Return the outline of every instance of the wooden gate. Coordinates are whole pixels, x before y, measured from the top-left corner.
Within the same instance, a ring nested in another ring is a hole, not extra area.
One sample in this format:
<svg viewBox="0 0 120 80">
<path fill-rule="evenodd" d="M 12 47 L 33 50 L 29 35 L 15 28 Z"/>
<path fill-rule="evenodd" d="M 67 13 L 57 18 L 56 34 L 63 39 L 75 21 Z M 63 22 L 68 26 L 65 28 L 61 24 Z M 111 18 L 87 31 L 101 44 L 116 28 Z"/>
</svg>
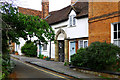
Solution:
<svg viewBox="0 0 120 80">
<path fill-rule="evenodd" d="M 58 48 L 59 60 L 60 62 L 64 62 L 64 41 L 62 40 L 60 41 L 58 41 L 58 45 L 59 49 Z"/>
</svg>

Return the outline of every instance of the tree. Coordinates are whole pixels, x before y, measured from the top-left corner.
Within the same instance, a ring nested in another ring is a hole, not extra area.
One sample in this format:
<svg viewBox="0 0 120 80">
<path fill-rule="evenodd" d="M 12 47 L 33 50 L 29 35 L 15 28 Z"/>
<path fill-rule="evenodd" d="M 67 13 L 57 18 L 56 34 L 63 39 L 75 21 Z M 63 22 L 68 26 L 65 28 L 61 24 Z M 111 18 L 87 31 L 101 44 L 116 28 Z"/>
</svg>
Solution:
<svg viewBox="0 0 120 80">
<path fill-rule="evenodd" d="M 19 39 L 21 36 L 24 40 L 28 40 L 28 39 L 27 35 L 28 36 L 32 37 L 35 36 L 42 42 L 46 42 L 47 44 L 47 40 L 54 40 L 54 34 L 55 36 L 54 32 L 51 27 L 49 27 L 48 23 L 44 20 L 41 19 L 37 16 L 29 15 L 25 15 L 21 13 L 19 13 L 17 8 L 15 7 L 13 7 L 13 5 L 6 2 L 2 3 L 2 6 L 0 12 L 2 14 L 2 18 L 0 18 L 0 20 L 2 23 L 2 54 L 3 52 L 2 58 L 4 62 L 2 65 L 3 70 L 2 73 L 3 73 L 2 76 L 5 77 L 8 75 L 9 71 L 10 70 L 8 70 L 11 65 L 10 64 L 10 58 L 9 54 L 6 53 L 9 53 L 8 46 L 8 41 L 11 41 L 16 43 L 19 44 Z"/>
<path fill-rule="evenodd" d="M 52 29 L 44 19 L 43 20 L 41 19 L 37 16 L 29 15 L 25 15 L 21 13 L 19 13 L 17 8 L 12 6 L 13 5 L 6 2 L 4 3 L 3 4 L 3 5 L 1 9 L 2 17 L 2 19 L 1 19 L 3 23 L 2 32 L 3 33 L 2 37 L 3 43 L 5 40 L 5 43 L 1 46 L 6 47 L 8 46 L 7 43 L 8 40 L 12 40 L 11 41 L 19 44 L 19 41 L 18 41 L 20 37 L 24 38 L 24 40 L 28 40 L 28 36 L 27 38 L 28 34 L 30 38 L 31 37 L 36 36 L 38 39 L 39 40 L 42 42 L 46 42 L 47 44 L 47 40 L 54 40 L 54 35 L 55 35 L 53 30 Z M 3 52 L 4 54 L 4 49 Z"/>
</svg>

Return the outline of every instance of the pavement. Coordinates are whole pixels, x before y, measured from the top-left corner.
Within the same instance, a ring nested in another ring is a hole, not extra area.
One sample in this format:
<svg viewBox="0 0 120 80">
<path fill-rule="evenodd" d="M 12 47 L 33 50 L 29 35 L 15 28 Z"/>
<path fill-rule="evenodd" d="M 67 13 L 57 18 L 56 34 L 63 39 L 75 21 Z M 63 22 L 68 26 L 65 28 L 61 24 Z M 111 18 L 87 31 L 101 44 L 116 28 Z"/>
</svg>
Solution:
<svg viewBox="0 0 120 80">
<path fill-rule="evenodd" d="M 41 67 L 46 68 L 53 71 L 67 75 L 72 77 L 79 78 L 100 78 L 100 77 L 90 74 L 83 73 L 72 69 L 70 68 L 68 67 L 70 66 L 64 66 L 64 62 L 58 62 L 52 61 L 48 61 L 36 58 L 37 57 L 28 57 L 17 55 L 15 55 L 11 54 L 11 56 L 25 62 L 29 62 L 30 63 Z"/>
</svg>

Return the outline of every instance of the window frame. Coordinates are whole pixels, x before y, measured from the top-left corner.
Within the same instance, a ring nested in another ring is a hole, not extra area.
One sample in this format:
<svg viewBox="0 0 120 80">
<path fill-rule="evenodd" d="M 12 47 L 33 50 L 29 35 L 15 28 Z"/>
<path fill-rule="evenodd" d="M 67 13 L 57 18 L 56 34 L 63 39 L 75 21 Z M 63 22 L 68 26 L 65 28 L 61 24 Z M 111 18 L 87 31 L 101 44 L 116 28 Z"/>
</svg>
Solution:
<svg viewBox="0 0 120 80">
<path fill-rule="evenodd" d="M 119 26 L 118 25 L 119 23 L 120 25 L 120 22 L 116 22 L 118 23 L 113 23 L 111 25 L 111 43 L 113 43 L 113 44 L 119 46 L 120 47 L 118 40 L 119 41 L 120 41 L 120 37 L 119 39 L 118 35 L 120 31 L 120 30 L 118 30 L 118 27 L 120 26 Z M 114 37 L 114 32 L 117 32 L 117 38 L 115 40 Z M 114 31 L 114 25 L 117 24 L 117 27 L 117 31 Z M 114 41 L 118 41 L 116 42 L 118 43 L 114 44 Z"/>
<path fill-rule="evenodd" d="M 43 46 L 43 51 L 47 51 L 47 46 L 47 44 L 43 44 L 42 48 Z M 46 47 L 46 49 L 44 48 L 45 47 Z M 46 46 L 45 46 L 45 45 L 46 45 Z"/>
<path fill-rule="evenodd" d="M 69 25 L 70 27 L 75 26 L 76 26 L 76 20 L 75 15 L 70 15 L 69 18 Z"/>
<path fill-rule="evenodd" d="M 83 46 L 85 46 L 85 42 L 84 44 L 85 41 L 87 41 L 87 47 L 88 47 L 88 40 L 83 40 L 79 40 L 78 43 L 78 49 L 82 48 L 87 48 L 85 47 Z M 81 48 L 80 45 L 81 45 L 80 42 L 81 41 L 83 42 L 83 43 Z"/>
</svg>

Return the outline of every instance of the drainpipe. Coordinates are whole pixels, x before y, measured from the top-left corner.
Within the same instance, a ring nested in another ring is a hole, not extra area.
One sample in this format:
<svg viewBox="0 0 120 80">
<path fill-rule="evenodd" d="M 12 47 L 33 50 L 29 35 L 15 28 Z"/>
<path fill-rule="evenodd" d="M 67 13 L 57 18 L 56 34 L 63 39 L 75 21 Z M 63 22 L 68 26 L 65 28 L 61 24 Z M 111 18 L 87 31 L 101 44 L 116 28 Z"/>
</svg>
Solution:
<svg viewBox="0 0 120 80">
<path fill-rule="evenodd" d="M 49 55 L 49 59 L 51 59 L 51 38 L 50 40 L 50 48 Z M 51 27 L 50 25 L 49 27 Z M 50 32 L 51 34 L 51 31 Z"/>
<path fill-rule="evenodd" d="M 50 41 L 50 46 L 49 57 L 51 60 L 51 38 Z"/>
<path fill-rule="evenodd" d="M 39 39 L 39 54 L 38 57 L 41 53 L 41 41 Z"/>
</svg>

